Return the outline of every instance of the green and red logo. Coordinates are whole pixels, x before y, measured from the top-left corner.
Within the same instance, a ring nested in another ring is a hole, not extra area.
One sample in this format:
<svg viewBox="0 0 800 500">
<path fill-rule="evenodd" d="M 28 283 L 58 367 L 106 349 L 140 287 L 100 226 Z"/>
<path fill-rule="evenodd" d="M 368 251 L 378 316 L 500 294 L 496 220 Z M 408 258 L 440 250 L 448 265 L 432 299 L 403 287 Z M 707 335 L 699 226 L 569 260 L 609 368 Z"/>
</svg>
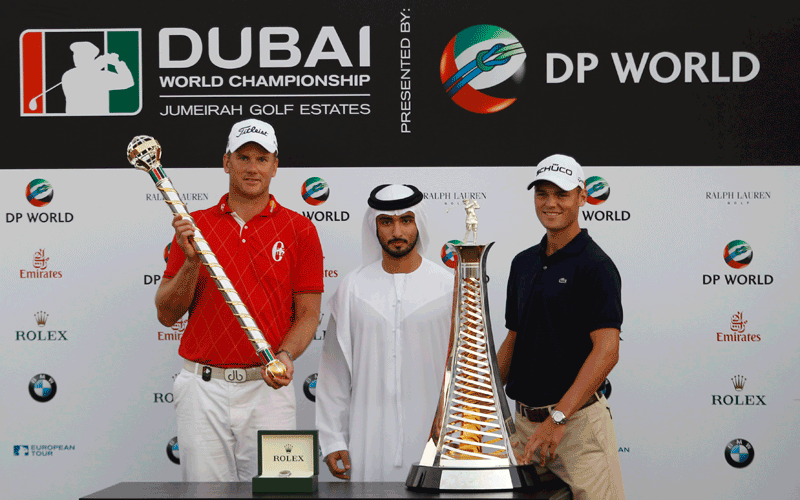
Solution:
<svg viewBox="0 0 800 500">
<path fill-rule="evenodd" d="M 445 92 L 457 105 L 471 112 L 486 114 L 501 111 L 516 101 L 525 72 L 525 50 L 515 36 L 501 27 L 490 25 L 476 25 L 463 30 L 450 40 L 443 53 L 440 64 L 440 76 Z"/>
<path fill-rule="evenodd" d="M 317 206 L 323 204 L 328 199 L 330 192 L 328 184 L 322 179 L 318 177 L 311 177 L 305 181 L 301 189 L 301 194 L 304 201 L 313 206 Z"/>
<path fill-rule="evenodd" d="M 448 267 L 453 269 L 457 266 L 458 262 L 458 255 L 456 251 L 455 246 L 463 243 L 459 240 L 450 240 L 442 247 L 441 254 L 441 258 L 443 263 Z"/>
<path fill-rule="evenodd" d="M 607 181 L 601 177 L 597 176 L 591 176 L 586 180 L 587 202 L 592 205 L 598 205 L 603 203 L 610 197 L 610 187 Z"/>
<path fill-rule="evenodd" d="M 88 29 L 84 30 L 25 30 L 20 37 L 20 116 L 99 116 L 132 115 L 139 113 L 142 106 L 141 77 L 141 29 Z"/>
<path fill-rule="evenodd" d="M 752 248 L 745 242 L 741 240 L 734 240 L 727 245 L 724 251 L 724 260 L 729 266 L 735 269 L 740 269 L 748 266 L 752 260 L 753 256 Z"/>
<path fill-rule="evenodd" d="M 171 243 L 172 242 L 168 243 L 164 249 L 163 253 L 163 257 L 165 262 L 168 262 L 171 248 Z"/>
<path fill-rule="evenodd" d="M 52 201 L 54 192 L 50 183 L 43 179 L 34 179 L 26 186 L 26 198 L 33 206 L 40 207 L 46 206 L 48 204 Z"/>
</svg>

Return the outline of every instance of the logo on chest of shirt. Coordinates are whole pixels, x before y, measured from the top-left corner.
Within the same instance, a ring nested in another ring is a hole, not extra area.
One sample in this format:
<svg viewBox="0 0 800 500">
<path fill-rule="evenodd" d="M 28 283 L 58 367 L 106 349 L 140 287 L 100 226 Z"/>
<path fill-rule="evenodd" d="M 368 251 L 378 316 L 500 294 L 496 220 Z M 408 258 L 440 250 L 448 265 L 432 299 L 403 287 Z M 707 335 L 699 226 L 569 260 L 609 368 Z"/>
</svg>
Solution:
<svg viewBox="0 0 800 500">
<path fill-rule="evenodd" d="M 274 245 L 272 249 L 272 258 L 277 262 L 281 261 L 285 253 L 284 245 L 282 241 L 277 241 Z"/>
</svg>

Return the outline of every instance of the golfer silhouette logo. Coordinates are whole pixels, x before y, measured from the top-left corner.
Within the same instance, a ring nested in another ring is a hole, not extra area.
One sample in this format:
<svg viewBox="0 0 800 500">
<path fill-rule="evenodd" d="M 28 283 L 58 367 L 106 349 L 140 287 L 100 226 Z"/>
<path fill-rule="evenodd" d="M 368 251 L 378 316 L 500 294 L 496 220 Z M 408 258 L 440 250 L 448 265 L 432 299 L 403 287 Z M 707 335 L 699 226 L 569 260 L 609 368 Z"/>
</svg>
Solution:
<svg viewBox="0 0 800 500">
<path fill-rule="evenodd" d="M 52 30 L 27 30 L 20 35 L 20 64 L 21 68 L 20 103 L 21 116 L 114 116 L 138 114 L 142 108 L 141 76 L 142 72 L 141 29 L 124 29 Z"/>
<path fill-rule="evenodd" d="M 126 89 L 134 85 L 134 81 L 130 71 L 124 61 L 120 60 L 118 55 L 114 53 L 98 56 L 99 50 L 92 42 L 79 41 L 71 44 L 70 48 L 73 53 L 74 68 L 64 73 L 61 83 L 66 100 L 66 113 L 72 115 L 101 115 L 109 113 L 109 91 Z M 108 65 L 113 66 L 116 72 L 107 70 Z"/>
</svg>

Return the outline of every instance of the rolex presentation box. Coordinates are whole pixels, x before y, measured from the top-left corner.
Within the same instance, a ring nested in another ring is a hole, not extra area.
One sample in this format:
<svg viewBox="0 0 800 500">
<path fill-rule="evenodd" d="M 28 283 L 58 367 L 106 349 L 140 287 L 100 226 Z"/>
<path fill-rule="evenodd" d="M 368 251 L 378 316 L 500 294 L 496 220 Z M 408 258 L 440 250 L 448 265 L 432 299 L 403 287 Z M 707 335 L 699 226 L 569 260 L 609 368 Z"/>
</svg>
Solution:
<svg viewBox="0 0 800 500">
<path fill-rule="evenodd" d="M 252 489 L 254 493 L 311 493 L 318 490 L 319 459 L 318 430 L 307 431 L 258 431 L 258 460 L 259 472 L 257 476 L 253 477 Z"/>
</svg>

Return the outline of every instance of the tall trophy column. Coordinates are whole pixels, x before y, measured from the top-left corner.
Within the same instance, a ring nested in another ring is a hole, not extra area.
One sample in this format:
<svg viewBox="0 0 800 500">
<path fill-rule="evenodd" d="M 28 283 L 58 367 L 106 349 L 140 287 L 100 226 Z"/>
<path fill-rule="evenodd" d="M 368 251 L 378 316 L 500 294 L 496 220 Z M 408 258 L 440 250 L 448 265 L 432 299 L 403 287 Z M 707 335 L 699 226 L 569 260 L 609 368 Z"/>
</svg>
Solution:
<svg viewBox="0 0 800 500">
<path fill-rule="evenodd" d="M 450 345 L 440 398 L 429 439 L 419 463 L 413 465 L 407 477 L 406 486 L 412 489 L 437 490 L 510 490 L 535 485 L 538 481 L 534 465 L 518 466 L 508 437 L 515 432 L 514 422 L 502 386 L 491 329 L 486 285 L 488 278 L 485 271 L 488 252 L 493 244 L 477 245 L 477 219 L 475 211 L 480 206 L 473 200 L 464 200 L 467 230 L 465 241 L 472 232 L 472 242 L 454 245 L 459 259 L 456 271 Z"/>
</svg>

